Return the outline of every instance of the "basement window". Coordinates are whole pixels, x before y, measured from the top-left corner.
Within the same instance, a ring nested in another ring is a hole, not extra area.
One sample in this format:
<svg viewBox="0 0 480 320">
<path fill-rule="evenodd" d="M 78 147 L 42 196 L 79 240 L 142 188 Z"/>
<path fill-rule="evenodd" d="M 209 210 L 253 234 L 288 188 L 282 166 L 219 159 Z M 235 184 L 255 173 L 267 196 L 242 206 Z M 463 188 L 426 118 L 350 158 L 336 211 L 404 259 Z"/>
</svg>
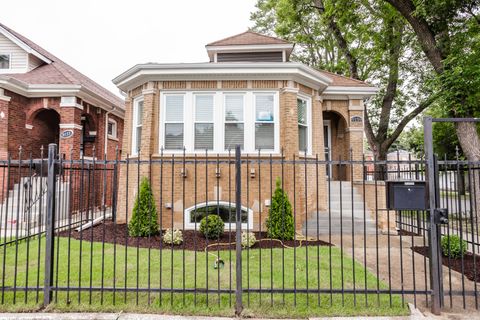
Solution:
<svg viewBox="0 0 480 320">
<path fill-rule="evenodd" d="M 185 229 L 199 229 L 201 220 L 208 215 L 219 215 L 225 224 L 225 231 L 235 230 L 236 208 L 235 203 L 232 203 L 224 201 L 214 201 L 216 200 L 204 203 L 200 203 L 185 210 Z M 252 229 L 253 225 L 253 212 L 251 209 L 241 206 L 241 215 L 242 229 Z"/>
</svg>

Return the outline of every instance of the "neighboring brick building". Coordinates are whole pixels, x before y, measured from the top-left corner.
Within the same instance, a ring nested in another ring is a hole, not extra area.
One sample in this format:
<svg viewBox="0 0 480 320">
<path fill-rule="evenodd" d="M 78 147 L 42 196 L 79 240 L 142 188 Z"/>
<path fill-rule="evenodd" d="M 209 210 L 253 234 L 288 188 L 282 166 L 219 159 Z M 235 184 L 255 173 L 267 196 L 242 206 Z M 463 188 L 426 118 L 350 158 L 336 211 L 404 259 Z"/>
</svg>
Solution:
<svg viewBox="0 0 480 320">
<path fill-rule="evenodd" d="M 41 147 L 44 146 L 44 157 L 47 156 L 48 143 L 58 143 L 60 155 L 66 159 L 80 159 L 82 154 L 86 157 L 103 159 L 105 153 L 109 159 L 115 158 L 116 147 L 121 147 L 123 131 L 124 101 L 28 39 L 0 23 L 0 160 L 24 158 L 41 158 Z M 8 188 L 1 186 L 2 181 L 7 181 L 3 177 L 5 170 L 0 170 L 0 204 L 4 194 L 22 177 L 29 173 L 11 173 Z M 23 152 L 19 153 L 20 146 Z M 92 153 L 95 146 L 95 155 Z"/>
<path fill-rule="evenodd" d="M 259 148 L 261 158 L 273 154 L 274 159 L 280 159 L 282 149 L 285 160 L 301 159 L 318 155 L 319 159 L 348 159 L 352 147 L 354 159 L 361 159 L 363 148 L 363 135 L 364 99 L 376 93 L 377 89 L 363 82 L 327 72 L 316 70 L 303 64 L 288 61 L 294 45 L 282 40 L 248 31 L 241 34 L 208 44 L 206 48 L 210 59 L 209 63 L 159 64 L 155 63 L 139 64 L 115 78 L 114 83 L 127 95 L 122 159 L 161 159 L 161 149 L 166 159 L 171 159 L 172 155 L 181 156 L 185 146 L 187 157 L 205 158 L 205 149 L 210 150 L 211 157 L 226 157 L 228 149 L 241 143 L 245 155 L 257 157 Z M 205 201 L 217 200 L 227 203 L 235 197 L 229 192 L 228 167 L 224 163 L 220 167 L 220 176 L 214 171 L 198 174 L 196 180 L 203 192 L 195 193 L 194 169 L 190 163 L 186 168 L 188 174 L 181 175 L 182 166 L 175 167 L 173 177 L 170 173 L 169 164 L 165 162 L 162 173 L 159 165 L 135 167 L 122 166 L 120 173 L 119 203 L 126 204 L 118 207 L 118 219 L 120 223 L 130 217 L 139 176 L 151 177 L 152 186 L 162 215 L 163 228 L 169 227 L 173 212 L 173 224 L 178 227 L 185 221 L 187 227 L 192 227 L 188 209 L 195 205 L 202 206 Z M 298 170 L 295 174 L 289 169 L 284 172 L 284 186 L 289 195 L 297 194 L 297 209 L 301 212 L 311 212 L 316 207 L 315 194 L 319 189 L 320 209 L 326 209 L 326 175 L 335 180 L 362 180 L 362 168 L 354 168 L 353 173 L 340 167 L 323 168 L 318 187 L 303 188 L 305 179 L 313 186 L 316 172 L 307 171 Z M 254 217 L 248 223 L 257 230 L 262 212 L 262 224 L 267 215 L 270 183 L 251 182 L 248 194 L 243 192 L 243 207 Z M 280 176 L 281 168 L 277 164 L 272 169 L 274 178 Z M 258 175 L 248 173 L 247 179 L 258 179 Z M 297 219 L 297 229 L 303 223 L 302 219 Z M 173 178 L 174 190 L 170 190 Z"/>
</svg>

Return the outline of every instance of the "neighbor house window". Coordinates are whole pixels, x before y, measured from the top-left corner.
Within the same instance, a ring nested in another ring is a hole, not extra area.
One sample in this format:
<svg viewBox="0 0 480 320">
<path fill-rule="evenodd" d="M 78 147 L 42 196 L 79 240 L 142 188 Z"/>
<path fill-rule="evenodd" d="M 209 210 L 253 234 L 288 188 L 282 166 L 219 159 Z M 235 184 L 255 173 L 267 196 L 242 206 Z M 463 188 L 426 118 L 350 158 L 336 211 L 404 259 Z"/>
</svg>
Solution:
<svg viewBox="0 0 480 320">
<path fill-rule="evenodd" d="M 200 203 L 185 210 L 185 229 L 198 229 L 201 220 L 208 215 L 219 215 L 225 225 L 225 230 L 234 230 L 236 221 L 236 208 L 235 203 L 231 203 L 223 201 L 210 201 L 206 203 Z M 253 229 L 253 212 L 252 210 L 242 206 L 241 209 L 241 221 L 242 229 Z"/>
<path fill-rule="evenodd" d="M 208 94 L 195 95 L 195 125 L 194 132 L 195 130 L 194 144 L 196 150 L 206 150 L 204 149 L 212 150 L 214 147 L 214 95 Z"/>
<path fill-rule="evenodd" d="M 166 95 L 165 100 L 165 116 L 164 139 L 164 145 L 165 149 L 170 150 L 179 150 L 183 149 L 184 145 L 184 105 L 185 99 L 184 95 Z"/>
<path fill-rule="evenodd" d="M 107 132 L 108 138 L 116 139 L 117 137 L 117 123 L 114 119 L 110 119 L 109 117 L 108 121 Z"/>
<path fill-rule="evenodd" d="M 133 119 L 133 126 L 132 135 L 133 133 L 132 142 L 132 155 L 136 155 L 138 154 L 140 150 L 141 142 L 143 114 L 143 107 L 144 103 L 143 100 L 138 100 L 134 102 Z"/>
<path fill-rule="evenodd" d="M 10 69 L 10 55 L 8 54 L 0 54 L 0 69 Z"/>
<path fill-rule="evenodd" d="M 235 149 L 236 145 L 240 145 L 242 150 L 244 147 L 244 96 L 236 94 L 229 94 L 225 96 L 224 103 L 225 127 L 225 136 L 224 146 L 225 150 Z"/>
<path fill-rule="evenodd" d="M 265 149 L 269 150 L 274 149 L 275 145 L 275 135 L 274 112 L 274 96 L 271 94 L 256 94 L 255 97 L 255 149 Z"/>
<path fill-rule="evenodd" d="M 299 141 L 299 152 L 308 152 L 308 127 L 307 100 L 299 98 L 297 100 L 298 129 Z"/>
</svg>

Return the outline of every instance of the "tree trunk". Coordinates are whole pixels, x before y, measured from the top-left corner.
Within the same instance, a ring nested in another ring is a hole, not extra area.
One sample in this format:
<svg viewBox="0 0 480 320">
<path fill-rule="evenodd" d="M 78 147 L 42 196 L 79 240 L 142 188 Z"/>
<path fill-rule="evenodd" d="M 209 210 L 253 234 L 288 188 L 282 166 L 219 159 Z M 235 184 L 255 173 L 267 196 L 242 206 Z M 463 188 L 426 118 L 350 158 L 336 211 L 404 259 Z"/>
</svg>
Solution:
<svg viewBox="0 0 480 320">
<path fill-rule="evenodd" d="M 478 134 L 476 122 L 456 122 L 455 126 L 458 138 L 464 154 L 470 162 L 480 162 L 480 138 Z M 472 211 L 477 218 L 480 216 L 480 167 L 478 163 L 470 166 L 470 177 L 469 177 L 471 188 L 470 197 L 472 197 Z"/>
<path fill-rule="evenodd" d="M 388 179 L 388 165 L 386 164 L 377 164 L 374 169 L 375 179 L 379 181 L 383 181 Z M 387 157 L 387 150 L 383 148 L 377 146 L 374 151 L 376 161 L 386 161 Z"/>
</svg>

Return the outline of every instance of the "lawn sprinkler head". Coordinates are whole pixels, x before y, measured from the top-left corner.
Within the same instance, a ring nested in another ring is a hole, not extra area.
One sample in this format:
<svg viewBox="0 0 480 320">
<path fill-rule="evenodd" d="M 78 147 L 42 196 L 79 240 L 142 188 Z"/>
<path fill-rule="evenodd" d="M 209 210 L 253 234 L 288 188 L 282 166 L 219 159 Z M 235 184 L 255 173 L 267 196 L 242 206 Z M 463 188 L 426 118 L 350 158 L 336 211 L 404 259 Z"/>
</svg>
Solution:
<svg viewBox="0 0 480 320">
<path fill-rule="evenodd" d="M 217 258 L 214 263 L 214 269 L 222 269 L 224 268 L 224 264 L 225 264 L 223 260 L 219 258 Z"/>
</svg>

